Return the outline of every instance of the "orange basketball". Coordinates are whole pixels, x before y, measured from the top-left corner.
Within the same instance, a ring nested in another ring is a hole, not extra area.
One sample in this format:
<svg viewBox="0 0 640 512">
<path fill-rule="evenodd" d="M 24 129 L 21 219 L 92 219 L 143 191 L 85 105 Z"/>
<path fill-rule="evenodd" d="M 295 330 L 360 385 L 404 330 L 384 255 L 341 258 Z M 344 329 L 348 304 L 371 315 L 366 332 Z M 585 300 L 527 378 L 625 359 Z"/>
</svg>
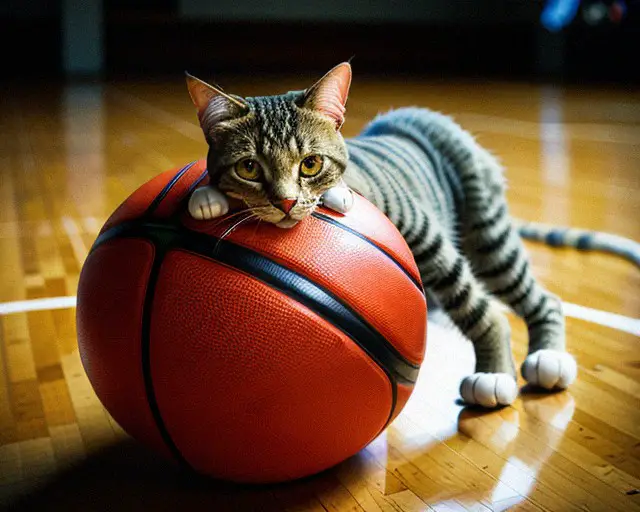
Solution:
<svg viewBox="0 0 640 512">
<path fill-rule="evenodd" d="M 413 389 L 425 351 L 426 303 L 416 264 L 401 234 L 379 210 L 358 195 L 353 209 L 345 215 L 322 209 L 289 231 L 266 223 L 245 222 L 221 238 L 239 217 L 196 222 L 185 209 L 190 191 L 208 181 L 204 160 L 162 174 L 140 187 L 118 208 L 104 226 L 83 267 L 79 283 L 77 317 L 79 347 L 83 364 L 100 401 L 130 435 L 185 466 L 218 478 L 244 482 L 274 482 L 298 478 L 321 471 L 358 452 L 382 432 L 404 406 Z"/>
</svg>

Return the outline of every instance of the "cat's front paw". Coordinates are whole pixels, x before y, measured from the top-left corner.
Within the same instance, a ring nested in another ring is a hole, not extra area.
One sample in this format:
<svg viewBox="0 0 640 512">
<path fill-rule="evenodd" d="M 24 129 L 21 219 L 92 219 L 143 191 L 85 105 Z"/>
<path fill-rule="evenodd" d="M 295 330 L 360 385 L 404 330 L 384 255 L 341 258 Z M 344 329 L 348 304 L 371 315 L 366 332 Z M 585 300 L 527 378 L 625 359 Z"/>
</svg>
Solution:
<svg viewBox="0 0 640 512">
<path fill-rule="evenodd" d="M 574 358 L 566 352 L 549 349 L 541 349 L 527 356 L 521 367 L 521 374 L 528 383 L 550 390 L 555 389 L 565 389 L 574 381 L 577 375 L 577 366 Z"/>
<path fill-rule="evenodd" d="M 505 405 L 510 405 L 516 398 L 518 394 L 518 389 L 516 381 L 512 376 L 506 373 L 476 373 L 463 379 L 460 386 L 460 394 L 466 404 L 471 405 L 479 405 L 486 408 L 493 408 Z"/>
<path fill-rule="evenodd" d="M 322 195 L 322 203 L 327 207 L 339 213 L 345 214 L 353 207 L 354 201 L 353 193 L 347 186 L 342 185 L 331 188 Z"/>
<path fill-rule="evenodd" d="M 201 220 L 207 220 L 225 215 L 229 209 L 229 203 L 226 196 L 218 190 L 209 186 L 205 186 L 197 189 L 193 192 L 189 200 L 188 206 L 189 212 L 194 219 Z"/>
</svg>

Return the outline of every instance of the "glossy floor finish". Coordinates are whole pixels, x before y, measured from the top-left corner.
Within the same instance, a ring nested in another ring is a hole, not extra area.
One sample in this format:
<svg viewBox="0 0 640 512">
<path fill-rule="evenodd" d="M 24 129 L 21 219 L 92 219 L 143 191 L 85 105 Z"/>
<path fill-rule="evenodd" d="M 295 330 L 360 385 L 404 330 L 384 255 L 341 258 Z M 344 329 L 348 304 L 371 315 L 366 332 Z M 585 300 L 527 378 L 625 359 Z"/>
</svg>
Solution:
<svg viewBox="0 0 640 512">
<path fill-rule="evenodd" d="M 73 306 L 79 271 L 87 252 L 107 215 L 137 186 L 162 170 L 205 156 L 205 147 L 182 80 L 175 81 L 2 90 L 0 101 L 0 505 L 23 510 L 365 510 L 369 511 L 474 510 L 640 510 L 640 270 L 614 257 L 529 245 L 536 275 L 568 304 L 568 346 L 579 362 L 579 378 L 569 391 L 557 394 L 523 393 L 513 406 L 492 412 L 465 409 L 457 400 L 459 379 L 473 369 L 472 347 L 448 327 L 430 321 L 427 357 L 413 398 L 392 426 L 358 455 L 324 474 L 288 485 L 246 488 L 192 478 L 132 442 L 102 408 L 83 373 L 76 346 Z M 621 90 L 561 88 L 516 84 L 431 83 L 408 80 L 360 80 L 355 76 L 344 133 L 352 136 L 379 111 L 405 105 L 424 105 L 453 115 L 506 164 L 512 212 L 522 218 L 610 231 L 640 240 L 640 93 Z M 307 86 L 306 81 L 217 78 L 231 92 L 247 95 L 272 93 Z M 513 346 L 518 365 L 526 353 L 526 330 L 513 316 Z"/>
</svg>

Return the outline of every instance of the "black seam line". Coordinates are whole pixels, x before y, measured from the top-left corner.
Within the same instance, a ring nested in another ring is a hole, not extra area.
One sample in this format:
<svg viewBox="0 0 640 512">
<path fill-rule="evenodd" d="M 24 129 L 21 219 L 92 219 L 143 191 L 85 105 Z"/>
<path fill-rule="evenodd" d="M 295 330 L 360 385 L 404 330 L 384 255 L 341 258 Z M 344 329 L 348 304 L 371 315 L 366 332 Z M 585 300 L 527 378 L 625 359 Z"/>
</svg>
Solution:
<svg viewBox="0 0 640 512">
<path fill-rule="evenodd" d="M 424 295 L 424 289 L 422 283 L 413 276 L 395 257 L 362 234 L 356 231 L 334 219 L 322 213 L 314 212 L 311 216 L 322 221 L 329 223 L 354 235 L 366 242 L 377 249 L 389 258 L 392 262 L 396 264 L 420 291 Z"/>
<path fill-rule="evenodd" d="M 195 190 L 206 177 L 208 173 L 208 169 L 205 168 L 201 175 L 199 176 L 189 188 L 186 193 L 184 198 L 182 199 L 188 199 L 193 191 Z"/>
<path fill-rule="evenodd" d="M 181 200 L 181 207 L 177 208 L 175 214 L 177 216 L 181 215 L 182 211 L 188 207 L 188 203 L 191 195 L 194 191 L 206 177 L 208 174 L 208 169 L 205 169 L 199 177 L 192 183 L 187 191 Z"/>
<path fill-rule="evenodd" d="M 161 191 L 154 199 L 145 212 L 143 216 L 148 216 L 152 215 L 169 192 L 186 172 L 195 164 L 196 160 L 185 166 L 177 172 L 175 176 L 169 181 Z"/>
<path fill-rule="evenodd" d="M 148 222 L 133 222 L 119 225 L 107 231 L 98 237 L 92 249 L 113 238 L 129 237 L 150 239 L 157 244 L 166 244 L 175 249 L 184 249 L 214 260 L 244 272 L 280 291 L 309 308 L 346 334 L 382 369 L 395 381 L 411 385 L 415 384 L 420 366 L 410 362 L 399 353 L 396 348 L 354 311 L 322 287 L 309 279 L 273 261 L 261 254 L 233 243 L 177 226 Z"/>
<path fill-rule="evenodd" d="M 166 248 L 159 244 L 154 243 L 155 253 L 151 271 L 148 279 L 148 283 L 143 306 L 142 324 L 141 333 L 141 363 L 146 396 L 150 411 L 161 437 L 173 456 L 180 465 L 190 470 L 194 470 L 183 455 L 173 440 L 164 422 L 157 400 L 153 383 L 150 358 L 151 343 L 150 330 L 154 296 L 154 293 L 158 278 L 160 269 L 166 253 Z"/>
<path fill-rule="evenodd" d="M 397 381 L 384 369 L 382 369 L 386 375 L 391 387 L 391 405 L 388 417 L 383 426 L 375 437 L 381 433 L 390 423 L 394 413 L 397 406 Z"/>
</svg>

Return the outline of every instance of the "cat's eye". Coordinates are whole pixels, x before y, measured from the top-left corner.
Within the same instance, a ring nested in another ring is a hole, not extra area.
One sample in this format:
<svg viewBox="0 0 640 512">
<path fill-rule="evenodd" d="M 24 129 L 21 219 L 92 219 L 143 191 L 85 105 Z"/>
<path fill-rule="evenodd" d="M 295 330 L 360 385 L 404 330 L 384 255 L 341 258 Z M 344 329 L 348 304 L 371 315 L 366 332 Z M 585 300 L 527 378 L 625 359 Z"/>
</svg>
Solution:
<svg viewBox="0 0 640 512">
<path fill-rule="evenodd" d="M 250 159 L 245 159 L 238 161 L 235 165 L 235 170 L 239 177 L 246 180 L 251 181 L 256 181 L 261 178 L 262 170 L 260 164 L 256 160 Z"/>
<path fill-rule="evenodd" d="M 312 177 L 317 175 L 321 170 L 323 166 L 323 160 L 321 156 L 315 155 L 311 155 L 303 159 L 300 165 L 300 174 L 305 177 Z"/>
</svg>

